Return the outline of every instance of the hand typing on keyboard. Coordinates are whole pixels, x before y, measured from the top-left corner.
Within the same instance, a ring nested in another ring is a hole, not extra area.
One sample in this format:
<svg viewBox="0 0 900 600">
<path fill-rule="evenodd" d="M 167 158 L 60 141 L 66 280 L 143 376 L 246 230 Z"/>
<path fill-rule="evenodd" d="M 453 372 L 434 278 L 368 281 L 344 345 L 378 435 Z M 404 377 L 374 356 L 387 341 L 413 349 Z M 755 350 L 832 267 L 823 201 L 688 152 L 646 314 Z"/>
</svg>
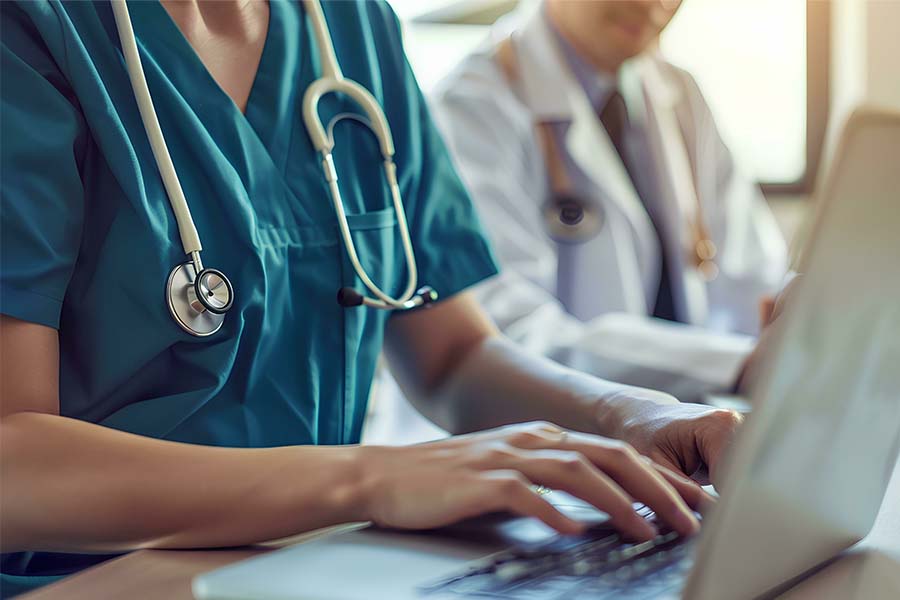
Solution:
<svg viewBox="0 0 900 600">
<path fill-rule="evenodd" d="M 700 526 L 691 509 L 697 510 L 709 497 L 695 482 L 640 455 L 631 447 L 621 441 L 564 429 L 551 424 L 538 422 L 510 426 L 408 447 L 360 446 L 366 454 L 365 468 L 360 471 L 360 516 L 383 527 L 407 529 L 431 529 L 479 515 L 505 511 L 526 517 L 534 517 L 560 533 L 574 534 L 584 530 L 584 524 L 563 514 L 535 490 L 536 484 L 561 490 L 606 513 L 612 526 L 636 540 L 650 540 L 659 532 L 632 510 L 632 500 L 643 502 L 658 512 L 662 521 L 684 535 L 695 533 Z"/>
</svg>

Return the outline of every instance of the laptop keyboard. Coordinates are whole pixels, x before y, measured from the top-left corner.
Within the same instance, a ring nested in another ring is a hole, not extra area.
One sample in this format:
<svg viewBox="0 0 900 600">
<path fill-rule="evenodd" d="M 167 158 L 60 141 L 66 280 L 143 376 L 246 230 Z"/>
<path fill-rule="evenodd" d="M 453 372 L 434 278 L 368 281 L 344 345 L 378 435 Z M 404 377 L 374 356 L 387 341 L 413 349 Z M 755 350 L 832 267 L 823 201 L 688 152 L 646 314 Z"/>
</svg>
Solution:
<svg viewBox="0 0 900 600">
<path fill-rule="evenodd" d="M 655 539 L 640 543 L 625 542 L 619 535 L 604 527 L 579 536 L 559 537 L 547 543 L 531 547 L 510 549 L 469 564 L 464 571 L 436 582 L 421 589 L 423 596 L 433 595 L 478 598 L 504 598 L 516 600 L 594 600 L 625 597 L 639 599 L 648 598 L 678 598 L 692 564 L 690 542 L 669 531 L 663 531 Z M 644 506 L 639 512 L 651 521 L 656 516 Z"/>
</svg>

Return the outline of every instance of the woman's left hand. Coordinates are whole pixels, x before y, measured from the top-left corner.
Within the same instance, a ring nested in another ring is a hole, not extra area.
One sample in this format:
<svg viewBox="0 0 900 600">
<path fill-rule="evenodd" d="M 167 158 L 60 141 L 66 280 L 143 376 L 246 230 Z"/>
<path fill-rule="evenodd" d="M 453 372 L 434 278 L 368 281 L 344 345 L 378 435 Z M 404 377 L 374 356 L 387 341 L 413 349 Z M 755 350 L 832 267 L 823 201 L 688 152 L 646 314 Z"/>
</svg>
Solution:
<svg viewBox="0 0 900 600">
<path fill-rule="evenodd" d="M 726 450 L 733 440 L 744 419 L 740 413 L 698 404 L 666 404 L 642 403 L 633 407 L 628 417 L 624 419 L 620 433 L 621 438 L 630 444 L 639 452 L 657 463 L 695 478 L 701 483 L 709 483 L 704 469 L 708 470 L 708 480 L 715 483 L 719 481 L 722 460 Z"/>
<path fill-rule="evenodd" d="M 661 465 L 693 477 L 703 484 L 719 482 L 722 458 L 744 420 L 740 413 L 698 404 L 680 403 L 669 395 L 658 392 L 632 389 L 621 393 L 622 411 L 625 415 L 621 419 L 615 435 L 630 444 L 639 452 Z M 615 405 L 620 398 L 611 398 L 604 402 L 605 406 Z"/>
</svg>

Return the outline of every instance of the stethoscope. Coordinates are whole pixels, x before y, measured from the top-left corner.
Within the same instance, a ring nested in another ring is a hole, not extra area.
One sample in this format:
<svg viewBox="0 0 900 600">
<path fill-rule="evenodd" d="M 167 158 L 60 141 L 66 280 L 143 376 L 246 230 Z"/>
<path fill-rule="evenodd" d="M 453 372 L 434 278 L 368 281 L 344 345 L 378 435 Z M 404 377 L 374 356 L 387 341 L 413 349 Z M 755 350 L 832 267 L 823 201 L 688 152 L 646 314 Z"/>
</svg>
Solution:
<svg viewBox="0 0 900 600">
<path fill-rule="evenodd" d="M 536 133 L 545 158 L 549 188 L 549 198 L 542 208 L 542 214 L 546 231 L 549 237 L 558 243 L 568 245 L 585 243 L 598 235 L 606 223 L 606 213 L 599 203 L 585 200 L 575 188 L 564 162 L 563 153 L 553 129 L 553 124 L 548 122 L 535 123 Z"/>
<path fill-rule="evenodd" d="M 304 123 L 313 145 L 320 156 L 324 175 L 338 222 L 342 242 L 355 273 L 374 297 L 367 296 L 350 287 L 339 288 L 337 296 L 339 304 L 344 307 L 365 306 L 387 310 L 406 310 L 429 304 L 437 299 L 437 292 L 426 286 L 416 290 L 418 276 L 416 263 L 396 174 L 392 136 L 386 117 L 376 99 L 360 84 L 343 76 L 335 54 L 330 34 L 319 0 L 302 0 L 312 25 L 322 66 L 322 76 L 311 84 L 305 92 L 302 106 Z M 363 110 L 368 120 L 355 118 L 368 126 L 377 138 L 383 159 L 383 168 L 396 214 L 408 273 L 406 289 L 398 298 L 391 297 L 375 284 L 360 263 L 344 209 L 332 152 L 334 143 L 330 125 L 326 130 L 318 114 L 318 102 L 324 95 L 339 92 L 351 97 Z M 166 283 L 166 300 L 171 315 L 182 329 L 195 336 L 209 336 L 219 331 L 234 300 L 234 289 L 228 277 L 219 270 L 204 267 L 200 256 L 202 246 L 155 111 L 140 58 L 126 0 L 110 0 L 132 88 L 177 225 L 183 249 L 190 260 L 173 268 Z"/>
<path fill-rule="evenodd" d="M 534 127 L 546 164 L 549 188 L 549 199 L 542 208 L 543 223 L 548 236 L 558 244 L 571 245 L 583 244 L 597 237 L 607 224 L 606 212 L 598 202 L 588 200 L 580 195 L 570 177 L 563 158 L 563 151 L 555 134 L 552 122 L 537 122 Z M 696 184 L 691 180 L 686 183 L 692 187 L 691 192 L 696 204 L 694 214 L 690 221 L 691 235 L 689 255 L 688 259 L 702 279 L 707 282 L 715 280 L 720 272 L 717 261 L 718 251 L 705 220 L 703 207 L 696 189 Z M 517 86 L 520 81 L 518 61 L 511 37 L 506 37 L 496 48 L 495 59 L 508 80 Z M 682 134 L 681 143 L 686 145 L 687 141 Z"/>
<path fill-rule="evenodd" d="M 581 244 L 596 238 L 607 223 L 605 211 L 599 203 L 586 200 L 575 191 L 562 163 L 561 152 L 548 123 L 537 124 L 539 138 L 542 144 L 547 165 L 550 193 L 549 201 L 545 203 L 542 212 L 545 229 L 549 237 L 560 244 Z M 695 189 L 693 195 L 697 203 L 694 215 L 690 222 L 692 236 L 689 257 L 691 263 L 706 283 L 717 279 L 719 271 L 717 260 L 718 251 L 703 215 L 703 209 Z"/>
<path fill-rule="evenodd" d="M 604 209 L 597 204 L 573 195 L 552 196 L 542 209 L 544 226 L 549 237 L 559 244 L 582 244 L 598 236 L 606 223 Z M 717 248 L 705 222 L 701 216 L 691 221 L 692 237 L 689 255 L 691 263 L 706 283 L 713 281 L 718 277 Z"/>
</svg>

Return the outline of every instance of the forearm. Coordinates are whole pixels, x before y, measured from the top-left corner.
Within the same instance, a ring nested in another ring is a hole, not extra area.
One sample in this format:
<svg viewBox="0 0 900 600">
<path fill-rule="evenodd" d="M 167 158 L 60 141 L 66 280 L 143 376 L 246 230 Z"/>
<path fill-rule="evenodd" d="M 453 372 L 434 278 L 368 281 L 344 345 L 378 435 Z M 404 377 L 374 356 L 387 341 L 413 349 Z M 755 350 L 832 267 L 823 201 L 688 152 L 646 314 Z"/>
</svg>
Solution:
<svg viewBox="0 0 900 600">
<path fill-rule="evenodd" d="M 347 521 L 360 520 L 355 448 L 288 447 L 265 449 L 220 448 L 159 441 L 53 415 L 24 412 L 5 417 L 2 424 L 2 480 L 0 500 L 2 504 L 2 551 L 35 550 L 70 551 L 114 551 L 143 547 L 176 548 L 229 546 L 257 542 Z"/>
<path fill-rule="evenodd" d="M 559 363 L 607 380 L 664 391 L 686 402 L 701 401 L 705 394 L 731 390 L 741 366 L 754 347 L 754 339 L 748 336 L 711 331 L 705 328 L 625 313 L 608 313 L 586 322 L 569 315 L 555 297 L 514 271 L 510 270 L 476 287 L 479 300 L 503 332 L 518 345 L 534 353 L 543 355 Z"/>
<path fill-rule="evenodd" d="M 473 431 L 516 422 L 535 420 L 547 420 L 567 428 L 621 438 L 622 429 L 631 415 L 657 404 L 676 402 L 669 396 L 652 391 L 613 383 L 563 367 L 547 359 L 528 354 L 500 336 L 491 336 L 478 343 L 431 395 L 422 390 L 411 396 L 416 406 L 438 424 L 454 433 Z"/>
</svg>

